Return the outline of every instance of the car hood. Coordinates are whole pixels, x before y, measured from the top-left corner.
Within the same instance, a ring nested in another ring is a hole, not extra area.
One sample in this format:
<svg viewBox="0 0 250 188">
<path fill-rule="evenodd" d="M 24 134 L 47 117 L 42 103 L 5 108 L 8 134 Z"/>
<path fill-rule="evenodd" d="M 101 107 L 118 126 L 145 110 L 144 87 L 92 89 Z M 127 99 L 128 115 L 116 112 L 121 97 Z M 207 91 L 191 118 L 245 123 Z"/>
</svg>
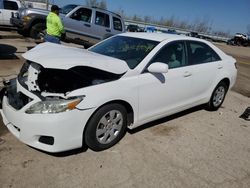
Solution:
<svg viewBox="0 0 250 188">
<path fill-rule="evenodd" d="M 129 68 L 126 62 L 115 58 L 99 54 L 83 49 L 61 45 L 46 42 L 39 45 L 27 52 L 23 54 L 23 57 L 28 60 L 39 64 L 46 68 L 62 69 L 65 70 L 78 66 L 83 66 L 90 67 L 116 74 L 123 74 L 129 70 Z"/>
</svg>

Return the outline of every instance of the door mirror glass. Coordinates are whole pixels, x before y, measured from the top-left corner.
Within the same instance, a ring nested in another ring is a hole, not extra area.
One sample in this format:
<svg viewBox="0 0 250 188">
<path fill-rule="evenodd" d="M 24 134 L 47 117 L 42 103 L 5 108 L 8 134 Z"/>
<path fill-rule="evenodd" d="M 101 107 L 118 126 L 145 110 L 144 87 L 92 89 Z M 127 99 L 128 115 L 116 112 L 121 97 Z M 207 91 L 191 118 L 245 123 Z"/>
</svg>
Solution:
<svg viewBox="0 0 250 188">
<path fill-rule="evenodd" d="M 154 62 L 156 63 L 152 63 L 148 68 L 148 71 L 151 73 L 167 73 L 169 68 L 169 66 L 167 64 L 159 62 Z"/>
</svg>

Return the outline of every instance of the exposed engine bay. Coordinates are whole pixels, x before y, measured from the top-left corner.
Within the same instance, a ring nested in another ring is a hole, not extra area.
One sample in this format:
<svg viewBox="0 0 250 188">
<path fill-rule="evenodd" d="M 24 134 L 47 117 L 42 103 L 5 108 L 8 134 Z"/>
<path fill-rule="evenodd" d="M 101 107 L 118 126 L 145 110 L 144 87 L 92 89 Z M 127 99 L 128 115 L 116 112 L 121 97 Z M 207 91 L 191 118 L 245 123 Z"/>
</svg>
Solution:
<svg viewBox="0 0 250 188">
<path fill-rule="evenodd" d="M 62 69 L 45 68 L 38 64 L 30 61 L 27 61 L 23 66 L 18 77 L 19 81 L 24 87 L 30 91 L 42 93 L 42 92 L 62 94 L 66 94 L 68 92 L 85 87 L 104 83 L 116 80 L 120 78 L 124 74 L 116 74 L 105 71 L 91 67 L 83 66 L 76 66 L 66 70 Z"/>
</svg>

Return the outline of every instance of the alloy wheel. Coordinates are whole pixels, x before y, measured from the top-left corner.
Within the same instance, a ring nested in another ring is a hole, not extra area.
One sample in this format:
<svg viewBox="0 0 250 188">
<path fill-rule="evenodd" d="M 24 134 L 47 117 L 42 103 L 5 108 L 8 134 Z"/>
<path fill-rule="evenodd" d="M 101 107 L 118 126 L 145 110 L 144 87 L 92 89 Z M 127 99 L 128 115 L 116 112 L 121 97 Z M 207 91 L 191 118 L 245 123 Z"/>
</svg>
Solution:
<svg viewBox="0 0 250 188">
<path fill-rule="evenodd" d="M 123 116 L 121 112 L 117 110 L 112 110 L 108 112 L 100 119 L 100 120 L 97 126 L 96 133 L 96 137 L 99 143 L 103 144 L 107 144 L 113 141 L 119 134 L 122 128 L 123 124 Z"/>
</svg>

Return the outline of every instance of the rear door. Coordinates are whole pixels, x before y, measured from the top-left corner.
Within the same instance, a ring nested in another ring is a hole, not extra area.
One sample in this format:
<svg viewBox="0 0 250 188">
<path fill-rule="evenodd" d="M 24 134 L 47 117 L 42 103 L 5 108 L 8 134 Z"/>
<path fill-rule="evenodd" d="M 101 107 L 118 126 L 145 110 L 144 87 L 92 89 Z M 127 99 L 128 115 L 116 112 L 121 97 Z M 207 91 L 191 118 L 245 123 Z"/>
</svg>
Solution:
<svg viewBox="0 0 250 188">
<path fill-rule="evenodd" d="M 93 24 L 93 28 L 92 32 L 101 40 L 110 37 L 112 35 L 111 30 L 111 23 L 109 14 L 103 13 L 105 12 L 97 11 L 96 10 Z"/>
<path fill-rule="evenodd" d="M 221 59 L 217 53 L 209 46 L 206 44 L 202 42 L 194 41 L 188 41 L 187 44 L 188 54 L 189 66 L 191 67 L 192 77 L 192 90 L 193 102 L 198 101 L 203 99 L 207 97 L 210 95 L 209 90 L 210 92 L 213 86 L 214 88 L 214 82 L 219 74 L 219 71 L 223 68 Z"/>
<path fill-rule="evenodd" d="M 10 20 L 12 13 L 13 11 L 13 13 L 17 12 L 18 8 L 18 6 L 17 2 L 13 1 L 10 1 L 6 0 L 4 1 L 3 2 L 3 9 L 0 9 L 0 20 L 1 18 L 0 24 L 3 25 L 9 25 L 7 26 L 11 25 Z"/>
</svg>

